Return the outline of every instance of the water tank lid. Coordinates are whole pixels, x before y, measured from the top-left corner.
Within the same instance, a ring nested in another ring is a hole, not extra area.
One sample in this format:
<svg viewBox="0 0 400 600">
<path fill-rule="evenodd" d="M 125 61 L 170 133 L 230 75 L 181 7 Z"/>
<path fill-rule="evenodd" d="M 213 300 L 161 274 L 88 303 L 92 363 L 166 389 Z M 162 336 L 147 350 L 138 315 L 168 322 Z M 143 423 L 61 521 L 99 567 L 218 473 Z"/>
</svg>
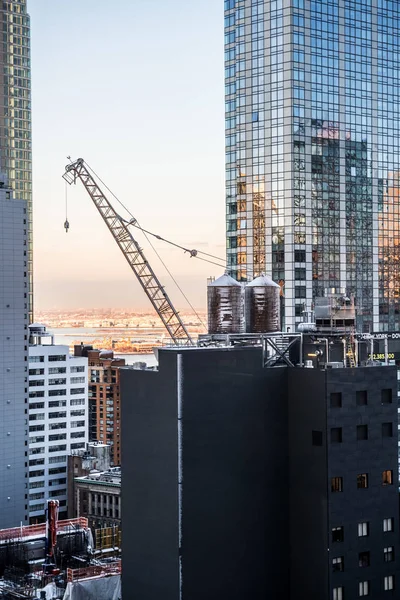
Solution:
<svg viewBox="0 0 400 600">
<path fill-rule="evenodd" d="M 237 281 L 225 273 L 225 274 L 220 277 L 216 280 L 209 284 L 210 287 L 233 287 L 237 286 L 241 287 L 241 284 Z"/>
<path fill-rule="evenodd" d="M 276 283 L 269 277 L 264 274 L 254 279 L 252 282 L 248 283 L 246 287 L 275 287 L 280 288 L 280 286 Z"/>
</svg>

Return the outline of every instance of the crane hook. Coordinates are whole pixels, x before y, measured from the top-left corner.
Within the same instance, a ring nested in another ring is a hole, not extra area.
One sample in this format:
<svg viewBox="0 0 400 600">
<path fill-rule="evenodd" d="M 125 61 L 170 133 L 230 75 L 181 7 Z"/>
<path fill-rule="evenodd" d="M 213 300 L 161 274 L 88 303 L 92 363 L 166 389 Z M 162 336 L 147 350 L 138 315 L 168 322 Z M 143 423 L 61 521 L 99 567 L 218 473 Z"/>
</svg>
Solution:
<svg viewBox="0 0 400 600">
<path fill-rule="evenodd" d="M 68 204 L 68 192 L 67 183 L 65 180 L 65 208 L 66 218 L 64 224 L 65 232 L 68 233 L 69 227 L 70 227 L 67 214 Z"/>
</svg>

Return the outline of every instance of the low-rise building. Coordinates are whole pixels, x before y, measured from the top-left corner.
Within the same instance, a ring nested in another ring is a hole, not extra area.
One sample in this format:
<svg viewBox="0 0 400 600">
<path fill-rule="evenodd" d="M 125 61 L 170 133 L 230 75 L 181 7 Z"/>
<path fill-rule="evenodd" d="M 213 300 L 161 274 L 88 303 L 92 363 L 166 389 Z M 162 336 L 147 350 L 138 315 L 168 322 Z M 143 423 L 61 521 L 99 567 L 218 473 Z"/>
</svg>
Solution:
<svg viewBox="0 0 400 600">
<path fill-rule="evenodd" d="M 68 488 L 68 517 L 73 518 L 77 515 L 76 504 L 76 498 L 75 479 L 89 475 L 91 471 L 103 472 L 110 470 L 110 456 L 111 446 L 100 442 L 89 442 L 85 449 L 79 449 L 74 451 L 68 458 L 67 478 Z"/>
<path fill-rule="evenodd" d="M 121 525 L 121 506 L 120 502 L 121 488 L 121 467 L 112 467 L 107 471 L 103 472 L 93 471 L 88 475 L 81 477 L 75 478 L 76 500 L 76 514 L 80 516 L 84 516 L 88 518 L 89 525 L 93 530 Z"/>
</svg>

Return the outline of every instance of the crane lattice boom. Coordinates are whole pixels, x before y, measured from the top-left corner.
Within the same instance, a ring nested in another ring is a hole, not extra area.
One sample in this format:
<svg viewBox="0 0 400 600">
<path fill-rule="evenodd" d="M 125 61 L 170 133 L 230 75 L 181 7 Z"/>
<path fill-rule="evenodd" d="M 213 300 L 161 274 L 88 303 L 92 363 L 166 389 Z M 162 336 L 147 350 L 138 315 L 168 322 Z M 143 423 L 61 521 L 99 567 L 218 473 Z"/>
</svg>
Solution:
<svg viewBox="0 0 400 600">
<path fill-rule="evenodd" d="M 81 158 L 66 166 L 63 177 L 70 184 L 75 183 L 77 179 L 80 179 L 106 224 L 150 301 L 175 344 L 193 345 L 193 342 L 183 322 L 145 256 L 137 241 L 133 237 L 125 222 L 116 212 L 89 171 L 83 159 Z"/>
</svg>

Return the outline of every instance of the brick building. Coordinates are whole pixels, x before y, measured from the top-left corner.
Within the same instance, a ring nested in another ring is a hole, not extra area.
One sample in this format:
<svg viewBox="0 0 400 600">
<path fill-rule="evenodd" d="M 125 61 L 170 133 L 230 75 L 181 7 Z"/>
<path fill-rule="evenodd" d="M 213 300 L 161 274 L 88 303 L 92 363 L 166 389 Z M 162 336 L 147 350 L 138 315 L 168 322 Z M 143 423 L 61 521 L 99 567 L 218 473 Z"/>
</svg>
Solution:
<svg viewBox="0 0 400 600">
<path fill-rule="evenodd" d="M 120 465 L 121 461 L 120 446 L 120 381 L 119 368 L 125 365 L 125 359 L 115 359 L 112 351 L 94 349 L 90 346 L 75 346 L 75 356 L 86 356 L 88 360 L 89 400 L 89 442 L 97 441 L 111 445 L 111 465 Z"/>
</svg>

